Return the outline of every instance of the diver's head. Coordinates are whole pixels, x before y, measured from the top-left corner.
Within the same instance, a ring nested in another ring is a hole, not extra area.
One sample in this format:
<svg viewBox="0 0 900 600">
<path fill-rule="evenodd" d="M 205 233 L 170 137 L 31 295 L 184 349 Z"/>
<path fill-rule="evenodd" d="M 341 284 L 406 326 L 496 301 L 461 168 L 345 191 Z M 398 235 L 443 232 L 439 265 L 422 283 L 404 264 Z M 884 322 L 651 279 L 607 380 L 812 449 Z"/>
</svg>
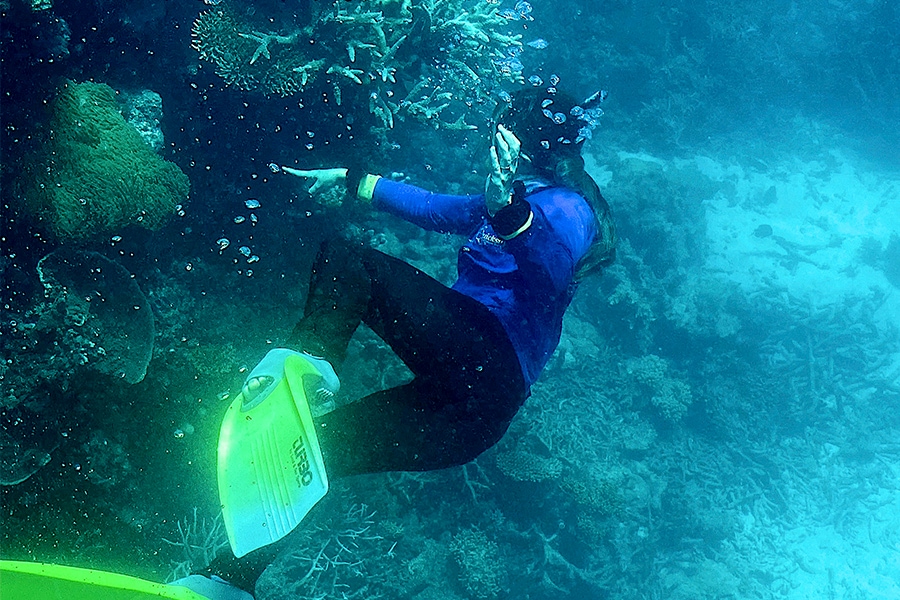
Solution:
<svg viewBox="0 0 900 600">
<path fill-rule="evenodd" d="M 590 137 L 591 131 L 602 113 L 598 105 L 606 96 L 605 92 L 598 92 L 579 104 L 570 94 L 553 89 L 535 88 L 518 91 L 512 94 L 509 102 L 501 103 L 494 123 L 500 123 L 512 131 L 520 141 L 522 153 L 537 167 L 550 167 L 559 160 L 580 155 L 584 141 Z"/>
</svg>

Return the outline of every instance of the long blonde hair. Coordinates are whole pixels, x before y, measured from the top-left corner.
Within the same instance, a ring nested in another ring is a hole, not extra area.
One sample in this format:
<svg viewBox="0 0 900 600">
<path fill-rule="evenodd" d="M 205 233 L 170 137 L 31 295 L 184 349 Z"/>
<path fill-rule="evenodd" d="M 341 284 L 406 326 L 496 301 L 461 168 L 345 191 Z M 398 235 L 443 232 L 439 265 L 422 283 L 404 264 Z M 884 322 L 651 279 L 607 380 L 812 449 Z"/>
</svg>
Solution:
<svg viewBox="0 0 900 600">
<path fill-rule="evenodd" d="M 562 187 L 569 188 L 583 196 L 592 208 L 596 220 L 597 234 L 592 246 L 580 260 L 576 269 L 576 281 L 580 281 L 589 275 L 600 271 L 614 262 L 617 240 L 616 230 L 609 205 L 603 197 L 597 184 L 585 169 L 585 163 L 581 155 L 584 138 L 579 134 L 584 122 L 574 117 L 572 110 L 577 104 L 573 97 L 563 92 L 550 93 L 541 89 L 528 89 L 519 91 L 512 96 L 510 105 L 498 107 L 494 121 L 506 125 L 520 139 L 523 153 L 529 155 L 532 166 L 540 177 Z"/>
<path fill-rule="evenodd" d="M 549 164 L 534 165 L 538 171 L 557 185 L 571 189 L 586 199 L 594 214 L 597 232 L 594 241 L 585 255 L 580 259 L 576 268 L 575 280 L 580 281 L 592 274 L 599 273 L 615 261 L 617 238 L 616 228 L 609 205 L 602 195 L 598 185 L 585 169 L 585 161 L 579 153 L 566 156 L 559 156 Z"/>
</svg>

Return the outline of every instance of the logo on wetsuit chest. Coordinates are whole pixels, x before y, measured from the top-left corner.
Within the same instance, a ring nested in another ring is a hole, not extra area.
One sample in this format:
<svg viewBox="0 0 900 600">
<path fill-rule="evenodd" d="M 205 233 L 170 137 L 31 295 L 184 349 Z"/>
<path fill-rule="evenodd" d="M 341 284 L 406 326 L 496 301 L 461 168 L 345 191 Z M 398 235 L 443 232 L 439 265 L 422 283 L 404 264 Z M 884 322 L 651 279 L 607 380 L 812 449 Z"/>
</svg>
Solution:
<svg viewBox="0 0 900 600">
<path fill-rule="evenodd" d="M 504 240 L 496 235 L 492 230 L 489 225 L 486 224 L 480 228 L 474 237 L 474 241 L 479 244 L 487 246 L 501 246 L 504 244 Z"/>
</svg>

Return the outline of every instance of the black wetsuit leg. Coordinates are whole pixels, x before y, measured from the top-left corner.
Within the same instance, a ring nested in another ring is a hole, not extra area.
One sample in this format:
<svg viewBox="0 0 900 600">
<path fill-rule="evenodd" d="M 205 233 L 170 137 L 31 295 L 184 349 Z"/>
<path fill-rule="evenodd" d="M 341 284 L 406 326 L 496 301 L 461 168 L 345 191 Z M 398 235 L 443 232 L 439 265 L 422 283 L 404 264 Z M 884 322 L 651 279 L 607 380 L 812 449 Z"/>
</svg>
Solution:
<svg viewBox="0 0 900 600">
<path fill-rule="evenodd" d="M 372 249 L 343 242 L 325 242 L 315 263 L 303 319 L 295 330 L 289 345 L 323 356 L 337 366 L 342 363 L 352 334 L 362 321 L 384 340 L 415 375 L 407 385 L 380 391 L 338 409 L 319 419 L 318 433 L 329 477 L 394 470 L 430 470 L 458 465 L 470 461 L 499 440 L 528 395 L 518 358 L 501 323 L 484 305 L 444 285 L 409 264 Z"/>
<path fill-rule="evenodd" d="M 326 358 L 338 369 L 343 362 L 349 342 L 358 325 L 364 322 L 392 348 L 415 375 L 411 383 L 372 394 L 325 415 L 316 422 L 329 477 L 395 470 L 431 470 L 465 464 L 499 441 L 528 394 L 515 350 L 498 319 L 480 303 L 445 286 L 409 264 L 369 248 L 342 242 L 325 242 L 314 264 L 304 315 L 286 345 Z M 217 558 L 204 573 L 218 575 L 251 593 L 259 576 L 290 538 L 235 559 L 230 552 Z"/>
</svg>

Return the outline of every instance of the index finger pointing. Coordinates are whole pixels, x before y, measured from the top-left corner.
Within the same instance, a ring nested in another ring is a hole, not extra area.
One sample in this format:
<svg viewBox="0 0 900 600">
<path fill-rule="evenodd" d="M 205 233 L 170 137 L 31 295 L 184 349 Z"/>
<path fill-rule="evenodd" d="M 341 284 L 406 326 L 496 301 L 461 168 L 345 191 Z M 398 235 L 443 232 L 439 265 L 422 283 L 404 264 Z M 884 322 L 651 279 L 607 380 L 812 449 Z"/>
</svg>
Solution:
<svg viewBox="0 0 900 600">
<path fill-rule="evenodd" d="M 290 167 L 282 166 L 281 170 L 292 175 L 299 177 L 310 177 L 314 176 L 313 172 L 308 170 L 304 170 L 296 169 Z"/>
</svg>

